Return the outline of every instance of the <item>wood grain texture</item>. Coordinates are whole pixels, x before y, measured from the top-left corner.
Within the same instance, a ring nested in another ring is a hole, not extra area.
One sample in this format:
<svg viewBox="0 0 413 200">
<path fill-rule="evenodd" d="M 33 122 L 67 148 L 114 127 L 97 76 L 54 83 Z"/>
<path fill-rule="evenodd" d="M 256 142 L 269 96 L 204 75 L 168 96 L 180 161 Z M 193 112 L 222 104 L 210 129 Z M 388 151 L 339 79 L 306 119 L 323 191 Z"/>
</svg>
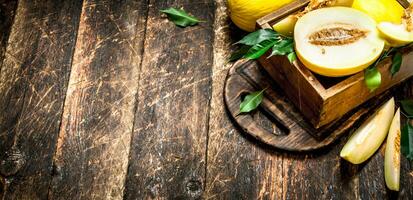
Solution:
<svg viewBox="0 0 413 200">
<path fill-rule="evenodd" d="M 397 193 L 388 191 L 385 186 L 383 171 L 384 146 L 366 163 L 358 166 L 347 163 L 338 156 L 348 136 L 341 138 L 330 147 L 316 152 L 304 154 L 289 153 L 270 147 L 245 134 L 230 119 L 223 102 L 224 79 L 231 64 L 227 63 L 230 52 L 235 48 L 232 44 L 245 34 L 235 27 L 229 19 L 225 0 L 177 1 L 157 1 L 123 0 L 109 1 L 87 0 L 68 1 L 46 0 L 20 0 L 16 8 L 15 17 L 9 33 L 0 31 L 0 47 L 7 46 L 0 72 L 0 199 L 350 199 L 413 199 L 413 163 L 402 159 L 401 191 Z M 181 7 L 205 21 L 199 25 L 183 29 L 177 27 L 158 12 L 160 8 Z M 271 129 L 278 134 L 283 134 L 266 116 L 259 113 L 254 117 L 261 126 Z M 409 81 L 402 91 L 396 93 L 397 99 L 413 98 L 413 80 Z M 12 7 L 9 0 L 0 0 L 1 9 L 6 9 L 12 15 Z M 0 28 L 7 27 L 6 21 L 0 23 Z M 6 15 L 9 21 L 13 16 Z"/>
<path fill-rule="evenodd" d="M 352 108 L 357 106 L 370 99 L 376 99 L 378 95 L 397 85 L 401 84 L 406 80 L 413 75 L 413 69 L 410 64 L 413 63 L 413 49 L 410 49 L 403 53 L 403 60 L 399 72 L 392 76 L 390 71 L 392 63 L 391 58 L 386 59 L 379 63 L 377 67 L 381 74 L 381 84 L 379 88 L 373 92 L 370 92 L 366 86 L 364 78 L 364 72 L 360 72 L 332 87 L 327 90 L 330 97 L 325 100 L 323 108 L 321 112 L 321 121 L 328 121 L 342 115 L 337 113 L 346 113 Z M 345 105 L 347 106 L 340 106 Z"/>
<path fill-rule="evenodd" d="M 133 0 L 104 1 L 84 0 L 75 51 L 63 116 L 54 163 L 54 175 L 49 195 L 49 199 L 121 199 L 123 195 L 124 185 L 127 170 L 130 142 L 133 126 L 135 99 L 139 75 L 139 66 L 145 33 L 146 15 L 148 6 L 145 1 Z"/>
<path fill-rule="evenodd" d="M 299 155 L 289 154 L 284 157 L 283 162 L 283 199 L 347 199 L 351 200 L 356 199 L 360 199 L 358 186 L 359 180 L 356 167 L 344 161 L 338 156 L 345 140 L 341 140 L 341 143 L 334 146 L 330 149 L 325 149 L 319 152 L 306 155 Z M 372 190 L 368 192 L 377 192 Z"/>
<path fill-rule="evenodd" d="M 223 101 L 223 92 L 225 79 L 227 72 L 231 65 L 227 60 L 229 56 L 231 45 L 239 34 L 234 27 L 229 25 L 231 23 L 229 19 L 225 0 L 218 0 L 215 18 L 214 63 L 213 68 L 212 93 L 209 127 L 209 134 L 207 160 L 207 178 L 204 199 L 282 199 L 282 162 L 283 154 L 275 152 L 272 155 L 270 151 L 262 149 L 259 145 L 255 145 L 257 141 L 239 131 L 229 119 L 227 115 Z"/>
<path fill-rule="evenodd" d="M 46 199 L 52 171 L 52 158 L 54 153 L 68 80 L 81 7 L 80 1 L 54 1 L 20 0 L 18 5 L 14 21 L 8 41 L 4 60 L 2 66 L 0 77 L 0 172 L 5 178 L 3 182 L 3 199 Z"/>
<path fill-rule="evenodd" d="M 285 56 L 278 56 L 267 59 L 264 57 L 260 58 L 260 62 L 263 67 L 285 92 L 288 97 L 295 105 L 316 128 L 318 128 L 320 124 L 320 113 L 323 108 L 324 97 L 324 90 L 321 84 L 310 71 L 297 61 L 292 65 Z"/>
<path fill-rule="evenodd" d="M 208 121 L 209 101 L 211 97 L 210 83 L 211 75 L 213 31 L 212 27 L 215 7 L 213 1 L 202 0 L 197 2 L 181 0 L 173 3 L 168 1 L 151 1 L 150 6 L 142 67 L 139 84 L 138 99 L 133 137 L 125 198 L 130 199 L 188 199 L 199 198 L 202 194 L 204 186 L 206 144 L 208 128 Z M 176 26 L 164 17 L 158 11 L 169 7 L 181 7 L 193 15 L 205 21 L 197 26 L 182 28 Z"/>
<path fill-rule="evenodd" d="M 3 60 L 7 42 L 11 30 L 11 26 L 13 22 L 14 17 L 16 8 L 17 8 L 17 0 L 0 0 L 0 69 L 1 71 L 2 62 Z"/>
</svg>

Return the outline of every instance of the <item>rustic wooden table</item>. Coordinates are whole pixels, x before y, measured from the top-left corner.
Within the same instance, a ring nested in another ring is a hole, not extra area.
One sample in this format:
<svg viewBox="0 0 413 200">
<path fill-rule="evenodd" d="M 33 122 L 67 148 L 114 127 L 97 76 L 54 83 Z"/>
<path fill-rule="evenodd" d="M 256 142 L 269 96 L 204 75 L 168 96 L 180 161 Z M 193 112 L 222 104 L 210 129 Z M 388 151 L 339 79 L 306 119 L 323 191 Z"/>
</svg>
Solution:
<svg viewBox="0 0 413 200">
<path fill-rule="evenodd" d="M 295 154 L 281 151 L 262 144 L 239 131 L 230 120 L 225 110 L 222 95 L 224 79 L 229 65 L 226 60 L 234 46 L 230 45 L 241 36 L 230 22 L 224 0 L 210 1 L 162 1 L 126 0 L 120 1 L 74 0 L 0 0 L 0 193 L 1 199 L 230 199 L 385 199 L 390 198 L 413 199 L 413 163 L 402 160 L 401 192 L 391 193 L 386 189 L 383 176 L 383 147 L 365 164 L 357 166 L 346 163 L 337 156 L 346 138 L 342 139 L 329 148 L 310 154 Z M 159 10 L 172 6 L 181 7 L 205 21 L 199 25 L 183 29 L 176 26 L 160 15 Z"/>
</svg>

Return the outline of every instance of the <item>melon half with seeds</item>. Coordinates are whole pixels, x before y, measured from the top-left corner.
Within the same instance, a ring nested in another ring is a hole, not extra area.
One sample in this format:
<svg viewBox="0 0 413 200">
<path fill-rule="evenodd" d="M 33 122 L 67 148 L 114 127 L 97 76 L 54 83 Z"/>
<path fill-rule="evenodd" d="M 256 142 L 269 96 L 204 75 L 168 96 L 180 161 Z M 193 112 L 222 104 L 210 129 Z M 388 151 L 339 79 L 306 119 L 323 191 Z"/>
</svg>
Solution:
<svg viewBox="0 0 413 200">
<path fill-rule="evenodd" d="M 385 43 L 379 36 L 376 26 L 376 22 L 366 14 L 351 8 L 341 7 L 333 7 L 329 8 L 323 8 L 307 13 L 298 20 L 294 32 L 294 37 L 297 56 L 304 65 L 311 70 L 319 74 L 326 76 L 337 77 L 349 75 L 362 71 L 373 63 L 379 57 L 383 50 Z"/>
</svg>

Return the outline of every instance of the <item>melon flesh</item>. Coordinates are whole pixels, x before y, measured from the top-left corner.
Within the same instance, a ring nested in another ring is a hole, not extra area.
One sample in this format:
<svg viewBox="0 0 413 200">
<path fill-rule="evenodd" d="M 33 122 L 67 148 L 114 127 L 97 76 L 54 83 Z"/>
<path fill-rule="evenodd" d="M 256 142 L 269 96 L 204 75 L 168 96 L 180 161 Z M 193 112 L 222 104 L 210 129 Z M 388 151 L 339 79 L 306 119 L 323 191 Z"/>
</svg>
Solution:
<svg viewBox="0 0 413 200">
<path fill-rule="evenodd" d="M 311 70 L 321 75 L 335 77 L 350 75 L 361 71 L 369 66 L 379 57 L 383 50 L 385 41 L 381 39 L 376 28 L 376 23 L 372 18 L 365 14 L 352 8 L 342 7 L 332 7 L 319 9 L 308 13 L 303 16 L 297 21 L 294 32 L 295 45 L 297 56 L 304 65 Z"/>
<path fill-rule="evenodd" d="M 340 156 L 344 159 L 354 164 L 359 164 L 365 161 L 373 155 L 377 150 L 383 142 L 386 137 L 392 121 L 394 115 L 395 105 L 394 98 L 392 98 L 382 106 L 368 119 L 353 133 L 341 151 Z"/>
<path fill-rule="evenodd" d="M 288 36 L 293 36 L 293 33 L 295 25 L 297 21 L 298 17 L 294 15 L 291 15 L 283 19 L 274 25 L 273 28 L 275 31 L 283 35 Z"/>
<path fill-rule="evenodd" d="M 413 5 L 410 5 L 404 12 L 404 14 L 401 19 L 402 23 L 400 24 L 396 24 L 389 22 L 381 22 L 377 27 L 380 32 L 389 45 L 394 47 L 406 45 L 407 44 L 413 42 Z"/>
<path fill-rule="evenodd" d="M 385 180 L 387 187 L 391 190 L 395 191 L 399 191 L 400 179 L 400 141 L 401 137 L 400 118 L 400 107 L 396 112 L 396 113 L 391 124 L 389 132 L 387 138 L 385 153 L 384 164 Z"/>
<path fill-rule="evenodd" d="M 388 22 L 381 22 L 377 27 L 380 32 L 389 45 L 394 47 L 406 45 L 407 44 L 413 42 L 413 32 L 411 32 L 407 31 L 405 25 L 401 24 L 395 24 Z"/>
</svg>

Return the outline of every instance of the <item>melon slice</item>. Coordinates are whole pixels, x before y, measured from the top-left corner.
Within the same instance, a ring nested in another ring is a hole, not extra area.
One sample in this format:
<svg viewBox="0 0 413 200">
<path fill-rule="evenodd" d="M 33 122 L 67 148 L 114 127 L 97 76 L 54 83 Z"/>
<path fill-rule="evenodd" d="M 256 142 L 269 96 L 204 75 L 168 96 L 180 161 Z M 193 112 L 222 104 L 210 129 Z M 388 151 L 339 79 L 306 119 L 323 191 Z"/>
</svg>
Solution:
<svg viewBox="0 0 413 200">
<path fill-rule="evenodd" d="M 394 114 L 395 105 L 394 98 L 392 98 L 382 106 L 366 121 L 355 131 L 344 146 L 339 155 L 346 160 L 354 164 L 359 164 L 365 161 L 373 155 L 383 142 L 386 137 L 392 121 Z"/>
<path fill-rule="evenodd" d="M 361 71 L 369 66 L 379 57 L 383 50 L 385 41 L 381 39 L 377 30 L 375 21 L 366 14 L 351 8 L 343 7 L 332 7 L 330 8 L 323 8 L 307 13 L 298 20 L 295 27 L 294 36 L 296 53 L 301 62 L 309 69 L 321 75 L 335 77 L 350 75 Z"/>
<path fill-rule="evenodd" d="M 396 24 L 389 22 L 381 22 L 377 27 L 380 32 L 384 37 L 390 46 L 394 46 L 394 47 L 406 45 L 407 44 L 413 42 L 413 4 L 406 9 L 402 18 L 402 23 L 400 24 Z"/>
<path fill-rule="evenodd" d="M 273 27 L 274 30 L 279 33 L 286 36 L 293 36 L 294 28 L 296 23 L 298 19 L 299 18 L 295 15 L 289 15 L 289 16 L 276 23 Z"/>
<path fill-rule="evenodd" d="M 384 165 L 385 179 L 386 184 L 389 189 L 395 191 L 399 191 L 400 179 L 400 142 L 401 137 L 400 118 L 400 107 L 396 112 L 396 113 L 391 124 L 389 132 L 387 138 L 385 153 Z"/>
<path fill-rule="evenodd" d="M 409 43 L 413 42 L 413 32 L 411 32 L 407 31 L 405 25 L 401 24 L 395 24 L 388 22 L 381 22 L 377 27 L 378 29 L 390 46 L 396 47 L 405 45 Z"/>
</svg>

